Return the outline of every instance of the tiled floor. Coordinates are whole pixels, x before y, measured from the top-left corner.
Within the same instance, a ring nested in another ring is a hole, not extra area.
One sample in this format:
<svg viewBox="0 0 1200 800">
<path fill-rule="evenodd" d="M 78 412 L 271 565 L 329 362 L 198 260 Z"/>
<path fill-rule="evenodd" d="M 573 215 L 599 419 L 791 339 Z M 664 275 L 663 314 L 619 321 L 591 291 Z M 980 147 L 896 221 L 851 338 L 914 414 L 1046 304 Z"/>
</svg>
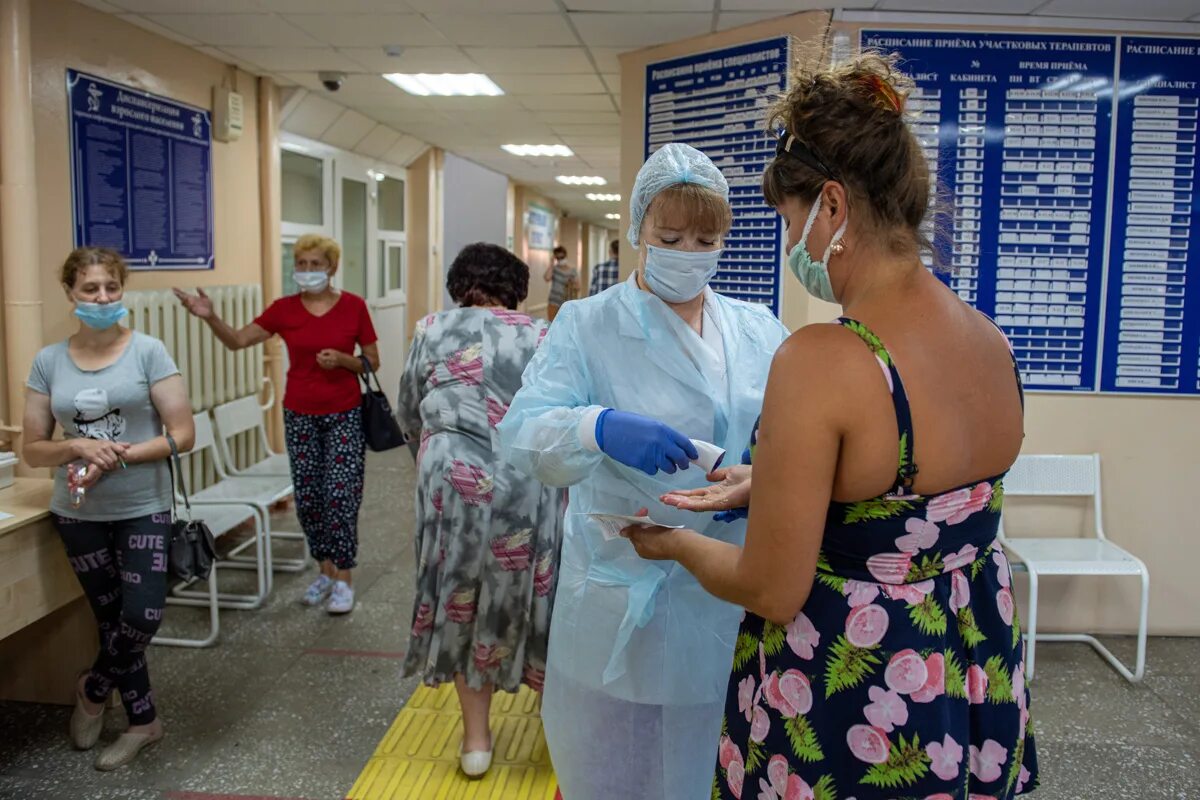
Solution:
<svg viewBox="0 0 1200 800">
<path fill-rule="evenodd" d="M 370 457 L 357 578 L 358 609 L 346 618 L 331 618 L 319 609 L 304 609 L 294 602 L 309 575 L 279 575 L 269 606 L 256 612 L 224 612 L 221 643 L 204 651 L 152 647 L 150 662 L 159 707 L 168 730 L 167 740 L 129 767 L 107 775 L 91 770 L 92 754 L 72 752 L 65 738 L 69 709 L 0 702 L 0 800 L 212 800 L 227 796 L 256 799 L 339 800 L 347 793 L 415 685 L 399 678 L 413 584 L 411 457 L 405 450 Z M 1032 797 L 1051 800 L 1200 800 L 1200 639 L 1152 639 L 1146 683 L 1129 686 L 1083 645 L 1041 645 L 1033 691 L 1043 785 Z M 199 633 L 203 623 L 201 610 L 172 606 L 163 627 L 187 634 Z M 110 711 L 108 736 L 121 729 L 123 714 Z M 1129 654 L 1131 641 L 1115 642 L 1119 655 Z M 230 584 L 250 576 L 233 574 Z"/>
</svg>

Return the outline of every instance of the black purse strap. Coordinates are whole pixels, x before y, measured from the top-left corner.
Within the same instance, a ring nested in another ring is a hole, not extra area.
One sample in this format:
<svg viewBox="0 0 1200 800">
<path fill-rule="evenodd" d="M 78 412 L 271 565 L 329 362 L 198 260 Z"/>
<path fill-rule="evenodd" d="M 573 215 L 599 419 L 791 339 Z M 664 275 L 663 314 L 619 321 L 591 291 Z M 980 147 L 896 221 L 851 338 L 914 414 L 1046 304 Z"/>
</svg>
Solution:
<svg viewBox="0 0 1200 800">
<path fill-rule="evenodd" d="M 171 434 L 166 432 L 165 436 L 170 447 L 171 455 L 168 461 L 168 469 L 171 476 L 172 490 L 172 511 L 173 517 L 178 517 L 175 490 L 177 484 L 179 492 L 183 497 L 188 518 L 190 521 L 192 514 L 187 489 L 176 441 Z"/>
<path fill-rule="evenodd" d="M 374 392 L 383 392 L 377 375 L 371 366 L 369 359 L 364 355 L 360 354 L 359 358 L 364 370 L 359 376 L 365 385 L 368 392 L 372 391 L 371 381 L 373 378 L 375 385 Z"/>
</svg>

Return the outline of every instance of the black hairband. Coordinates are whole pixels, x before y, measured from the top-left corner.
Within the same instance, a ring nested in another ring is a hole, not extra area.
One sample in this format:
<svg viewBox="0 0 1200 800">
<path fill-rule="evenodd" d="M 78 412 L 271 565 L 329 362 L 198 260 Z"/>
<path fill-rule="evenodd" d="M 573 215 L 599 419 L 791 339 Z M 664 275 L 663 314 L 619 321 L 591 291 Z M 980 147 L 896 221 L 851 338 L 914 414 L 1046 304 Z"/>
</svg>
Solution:
<svg viewBox="0 0 1200 800">
<path fill-rule="evenodd" d="M 776 149 L 776 156 L 786 154 L 796 158 L 820 173 L 830 180 L 838 180 L 836 175 L 806 143 L 784 130 L 779 136 Z"/>
</svg>

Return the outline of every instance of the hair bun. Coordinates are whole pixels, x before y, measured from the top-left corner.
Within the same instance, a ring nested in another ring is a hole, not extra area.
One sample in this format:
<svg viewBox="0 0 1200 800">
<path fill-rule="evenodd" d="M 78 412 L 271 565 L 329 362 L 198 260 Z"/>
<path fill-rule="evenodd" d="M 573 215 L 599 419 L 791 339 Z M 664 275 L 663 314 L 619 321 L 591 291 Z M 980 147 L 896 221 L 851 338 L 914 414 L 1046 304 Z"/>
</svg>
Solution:
<svg viewBox="0 0 1200 800">
<path fill-rule="evenodd" d="M 886 78 L 874 73 L 869 73 L 858 77 L 856 81 L 861 87 L 867 96 L 882 109 L 899 115 L 903 113 L 906 99 Z"/>
</svg>

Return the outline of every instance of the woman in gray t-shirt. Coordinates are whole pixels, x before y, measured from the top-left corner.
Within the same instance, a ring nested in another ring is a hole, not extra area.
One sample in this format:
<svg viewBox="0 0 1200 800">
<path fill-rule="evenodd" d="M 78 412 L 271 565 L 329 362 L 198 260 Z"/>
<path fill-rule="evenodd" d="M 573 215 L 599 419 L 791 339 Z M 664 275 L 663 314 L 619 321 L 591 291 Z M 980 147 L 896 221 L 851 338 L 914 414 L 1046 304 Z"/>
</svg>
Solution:
<svg viewBox="0 0 1200 800">
<path fill-rule="evenodd" d="M 89 749 L 96 744 L 103 726 L 104 703 L 114 689 L 118 690 L 130 722 L 129 730 L 98 754 L 94 767 L 108 771 L 131 761 L 139 751 L 163 738 L 162 722 L 156 716 L 144 652 L 158 627 L 165 603 L 172 489 L 167 464 L 171 449 L 163 427 L 183 452 L 192 448 L 195 428 L 182 376 L 161 341 L 118 325 L 127 314 L 122 299 L 128 268 L 118 253 L 102 248 L 80 248 L 67 257 L 60 278 L 80 322 L 78 331 L 66 340 L 46 347 L 37 354 L 27 383 L 23 456 L 29 466 L 57 468 L 50 510 L 72 566 L 98 620 L 101 646 L 92 668 L 80 678 L 69 734 L 76 749 Z M 64 439 L 52 440 L 56 426 L 63 430 Z"/>
</svg>

